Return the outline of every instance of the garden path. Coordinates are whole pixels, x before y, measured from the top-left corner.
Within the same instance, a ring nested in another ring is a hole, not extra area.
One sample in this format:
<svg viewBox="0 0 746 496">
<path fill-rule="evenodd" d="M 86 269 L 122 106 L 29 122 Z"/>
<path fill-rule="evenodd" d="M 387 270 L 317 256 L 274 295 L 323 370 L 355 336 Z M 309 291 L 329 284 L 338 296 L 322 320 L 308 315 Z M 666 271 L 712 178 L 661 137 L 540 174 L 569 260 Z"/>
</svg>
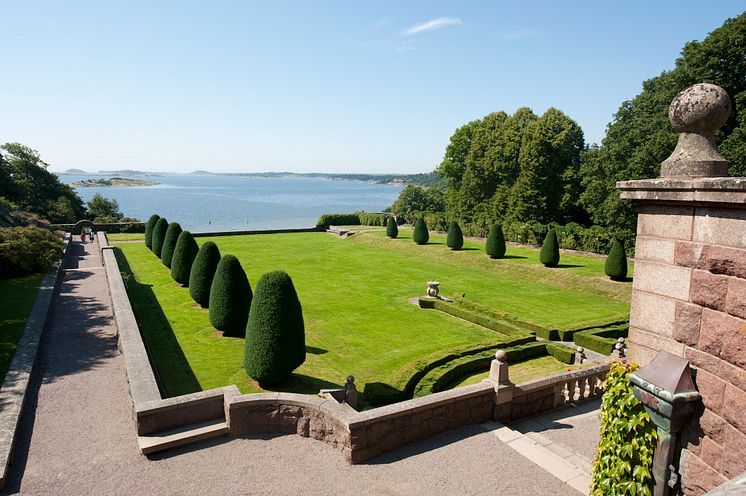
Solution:
<svg viewBox="0 0 746 496">
<path fill-rule="evenodd" d="M 433 495 L 445 494 L 575 495 L 579 493 L 535 465 L 480 426 L 466 427 L 405 447 L 357 466 L 346 465 L 338 451 L 322 442 L 290 435 L 219 439 L 167 452 L 149 459 L 139 454 L 122 356 L 117 351 L 117 333 L 97 242 L 82 245 L 77 241 L 70 246 L 63 278 L 54 298 L 50 321 L 42 339 L 38 361 L 18 435 L 18 443 L 7 486 L 7 492 L 39 495 L 52 494 L 98 495 L 105 494 L 340 494 Z"/>
</svg>

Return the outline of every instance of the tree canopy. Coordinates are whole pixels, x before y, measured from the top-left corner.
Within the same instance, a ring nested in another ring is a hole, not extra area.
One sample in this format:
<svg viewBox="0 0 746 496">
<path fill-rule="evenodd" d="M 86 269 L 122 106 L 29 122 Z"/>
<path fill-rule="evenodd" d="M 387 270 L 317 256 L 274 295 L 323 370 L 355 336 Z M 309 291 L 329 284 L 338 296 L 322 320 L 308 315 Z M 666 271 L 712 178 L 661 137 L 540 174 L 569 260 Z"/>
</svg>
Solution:
<svg viewBox="0 0 746 496">
<path fill-rule="evenodd" d="M 95 193 L 94 197 L 87 203 L 89 215 L 91 219 L 100 222 L 117 222 L 124 217 L 119 208 L 119 203 L 114 199 L 108 199 L 104 197 L 99 193 Z"/>
</svg>

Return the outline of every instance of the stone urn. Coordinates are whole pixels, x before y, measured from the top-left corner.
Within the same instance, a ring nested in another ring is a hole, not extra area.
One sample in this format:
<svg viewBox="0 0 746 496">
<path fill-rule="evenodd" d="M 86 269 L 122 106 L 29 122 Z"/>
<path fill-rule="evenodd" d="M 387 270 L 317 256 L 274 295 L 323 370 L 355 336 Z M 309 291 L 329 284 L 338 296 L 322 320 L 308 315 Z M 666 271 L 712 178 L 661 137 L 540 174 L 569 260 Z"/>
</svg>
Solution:
<svg viewBox="0 0 746 496">
<path fill-rule="evenodd" d="M 437 298 L 439 293 L 439 284 L 441 284 L 437 281 L 428 281 L 427 296 L 434 298 Z"/>
</svg>

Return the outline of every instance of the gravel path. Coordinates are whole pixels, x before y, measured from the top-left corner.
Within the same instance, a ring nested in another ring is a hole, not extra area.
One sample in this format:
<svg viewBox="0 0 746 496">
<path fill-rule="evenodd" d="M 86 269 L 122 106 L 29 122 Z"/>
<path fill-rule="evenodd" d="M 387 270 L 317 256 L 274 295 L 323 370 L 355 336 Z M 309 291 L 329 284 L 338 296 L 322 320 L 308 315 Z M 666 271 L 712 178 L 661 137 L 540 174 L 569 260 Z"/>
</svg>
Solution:
<svg viewBox="0 0 746 496">
<path fill-rule="evenodd" d="M 139 454 L 122 358 L 117 351 L 116 334 L 107 287 L 96 243 L 80 244 L 72 243 L 62 284 L 55 296 L 50 324 L 44 335 L 29 398 L 21 420 L 19 440 L 7 487 L 9 493 L 70 495 L 267 494 L 314 495 L 318 494 L 393 495 L 578 495 L 574 491 L 477 426 L 465 427 L 403 448 L 355 467 L 345 463 L 337 450 L 321 442 L 292 435 L 220 439 L 169 452 L 149 459 Z"/>
</svg>

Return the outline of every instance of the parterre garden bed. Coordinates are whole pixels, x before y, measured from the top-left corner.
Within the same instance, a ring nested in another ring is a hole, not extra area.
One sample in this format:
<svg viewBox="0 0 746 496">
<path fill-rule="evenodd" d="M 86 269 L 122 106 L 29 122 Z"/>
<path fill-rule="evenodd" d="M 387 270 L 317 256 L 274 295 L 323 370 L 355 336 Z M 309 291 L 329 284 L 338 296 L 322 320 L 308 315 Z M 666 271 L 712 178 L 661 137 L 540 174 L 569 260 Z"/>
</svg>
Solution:
<svg viewBox="0 0 746 496">
<path fill-rule="evenodd" d="M 566 328 L 624 319 L 628 315 L 630 284 L 610 282 L 603 274 L 603 259 L 574 255 L 562 260 L 565 266 L 548 270 L 537 262 L 537 249 L 509 247 L 507 259 L 489 260 L 479 242 L 468 240 L 463 251 L 453 252 L 445 248 L 443 236 L 433 235 L 430 244 L 421 247 L 411 242 L 411 231 L 403 229 L 398 240 L 390 240 L 378 233 L 359 234 L 345 240 L 325 233 L 310 233 L 198 238 L 199 244 L 211 238 L 224 254 L 237 255 L 253 286 L 262 273 L 280 268 L 292 276 L 303 307 L 306 330 L 307 360 L 279 390 L 308 393 L 343 383 L 345 375 L 355 374 L 358 387 L 373 404 L 393 402 L 411 396 L 417 382 L 431 370 L 452 359 L 527 342 L 528 333 L 518 336 L 483 327 L 446 313 L 423 310 L 407 302 L 410 297 L 423 294 L 428 280 L 440 279 L 443 294 L 466 294 L 465 299 L 530 325 L 547 328 Z M 142 243 L 119 244 L 117 254 L 138 322 L 164 393 L 167 397 L 235 383 L 242 392 L 262 391 L 242 370 L 244 339 L 223 337 L 209 325 L 206 309 L 196 308 L 187 291 L 172 280 L 168 270 Z"/>
</svg>

